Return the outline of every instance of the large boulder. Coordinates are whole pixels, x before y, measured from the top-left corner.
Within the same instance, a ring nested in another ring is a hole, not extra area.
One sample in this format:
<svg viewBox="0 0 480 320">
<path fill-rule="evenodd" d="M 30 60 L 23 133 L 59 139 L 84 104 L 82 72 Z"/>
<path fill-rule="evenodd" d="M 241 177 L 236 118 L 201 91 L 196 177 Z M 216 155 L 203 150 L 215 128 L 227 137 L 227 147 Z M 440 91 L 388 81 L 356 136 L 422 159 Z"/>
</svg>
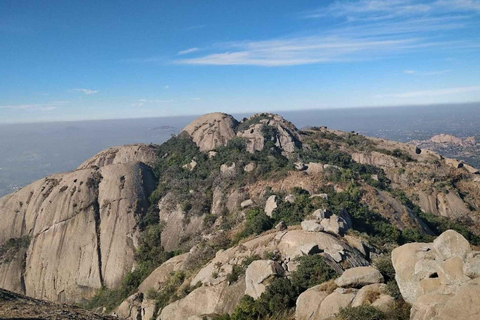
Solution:
<svg viewBox="0 0 480 320">
<path fill-rule="evenodd" d="M 352 302 L 356 295 L 356 289 L 345 289 L 339 288 L 329 295 L 322 301 L 318 310 L 315 315 L 312 319 L 317 320 L 324 320 L 329 319 L 339 312 L 342 308 L 346 308 L 350 306 Z"/>
<path fill-rule="evenodd" d="M 284 270 L 278 262 L 270 260 L 258 260 L 252 262 L 248 267 L 246 271 L 245 276 L 246 287 L 245 294 L 250 296 L 255 299 L 259 298 L 262 293 L 266 290 L 266 286 L 268 285 L 268 281 L 272 279 L 276 276 L 280 276 L 284 274 Z"/>
<path fill-rule="evenodd" d="M 225 281 L 219 284 L 211 286 L 203 286 L 196 289 L 185 297 L 168 305 L 162 309 L 160 316 L 156 319 L 161 320 L 183 320 L 195 316 L 199 316 L 201 319 L 204 315 L 217 314 L 223 314 L 232 313 L 238 303 L 245 293 L 245 281 L 242 279 L 230 285 Z"/>
<path fill-rule="evenodd" d="M 438 256 L 441 260 L 445 260 L 450 258 L 457 257 L 461 258 L 463 260 L 471 250 L 469 242 L 461 235 L 457 232 L 452 230 L 447 230 L 435 239 L 433 243 L 433 248 L 436 252 Z"/>
<path fill-rule="evenodd" d="M 305 220 L 301 222 L 301 226 L 304 231 L 313 232 L 319 232 L 324 230 L 324 228 L 320 223 L 318 220 Z"/>
<path fill-rule="evenodd" d="M 265 208 L 264 210 L 267 216 L 272 217 L 273 213 L 273 212 L 277 207 L 277 197 L 276 195 L 272 195 L 267 199 L 266 203 Z"/>
<path fill-rule="evenodd" d="M 470 245 L 461 235 L 451 229 L 441 235 L 432 243 L 415 243 L 404 245 L 392 251 L 392 260 L 396 273 L 396 279 L 403 297 L 408 302 L 412 304 L 411 319 L 413 320 L 478 319 L 480 315 L 480 279 L 477 272 L 478 268 L 477 254 L 471 251 Z"/>
<path fill-rule="evenodd" d="M 266 139 L 271 139 L 277 147 L 286 153 L 293 153 L 297 147 L 301 146 L 298 129 L 290 122 L 278 115 L 266 113 L 262 113 L 260 114 L 256 114 L 242 121 L 240 124 L 237 136 L 247 140 L 247 151 L 251 152 L 260 151 L 264 149 Z M 271 136 L 265 136 L 266 128 L 273 128 L 270 131 Z"/>
<path fill-rule="evenodd" d="M 134 256 L 139 239 L 138 219 L 149 207 L 148 197 L 155 187 L 155 180 L 149 167 L 139 162 L 128 163 L 106 165 L 100 168 L 88 168 L 67 173 L 53 175 L 35 182 L 16 192 L 0 199 L 0 213 L 2 220 L 0 227 L 0 246 L 11 238 L 18 239 L 27 236 L 30 240 L 22 255 L 0 266 L 0 274 L 9 275 L 1 280 L 0 286 L 37 298 L 60 302 L 75 303 L 92 297 L 100 287 L 115 288 L 121 283 L 124 277 L 134 266 Z M 15 269 L 10 268 L 14 263 Z"/>
<path fill-rule="evenodd" d="M 382 275 L 376 268 L 369 266 L 359 267 L 347 269 L 340 277 L 335 280 L 335 284 L 340 287 L 361 287 L 366 285 L 378 283 L 383 283 L 384 279 Z"/>
<path fill-rule="evenodd" d="M 196 143 L 201 151 L 210 151 L 220 146 L 224 146 L 236 135 L 235 130 L 238 123 L 232 116 L 222 113 L 211 113 L 201 116 L 193 121 L 182 130 L 190 135 L 194 143 Z"/>
<path fill-rule="evenodd" d="M 317 285 L 305 291 L 298 297 L 296 302 L 295 317 L 296 320 L 310 320 L 315 319 L 316 314 L 317 314 L 322 302 L 322 301 L 330 294 L 323 290 L 321 285 Z"/>
</svg>

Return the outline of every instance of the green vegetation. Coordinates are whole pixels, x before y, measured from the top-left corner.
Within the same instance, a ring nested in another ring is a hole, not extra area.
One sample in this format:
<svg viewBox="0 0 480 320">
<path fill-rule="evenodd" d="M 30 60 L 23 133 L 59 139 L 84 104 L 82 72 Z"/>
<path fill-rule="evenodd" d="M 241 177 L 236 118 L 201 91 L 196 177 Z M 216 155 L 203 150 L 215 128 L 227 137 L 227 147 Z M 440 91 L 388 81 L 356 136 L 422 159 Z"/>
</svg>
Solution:
<svg viewBox="0 0 480 320">
<path fill-rule="evenodd" d="M 292 194 L 296 197 L 293 203 L 288 202 L 283 200 L 284 196 L 279 196 L 277 202 L 277 208 L 273 211 L 272 216 L 273 220 L 277 223 L 283 221 L 289 225 L 298 224 L 309 214 L 315 209 L 314 203 L 310 197 L 310 194 L 305 190 L 298 188 L 292 189 Z"/>
<path fill-rule="evenodd" d="M 250 235 L 257 235 L 263 232 L 272 228 L 273 226 L 273 222 L 271 218 L 267 216 L 263 210 L 258 208 L 252 208 L 247 211 L 246 218 L 245 228 L 237 236 L 238 239 L 244 238 Z"/>
<path fill-rule="evenodd" d="M 397 148 L 391 151 L 391 150 L 376 148 L 374 150 L 381 153 L 398 158 L 407 162 L 411 162 L 415 161 L 408 153 L 402 150 Z"/>
<path fill-rule="evenodd" d="M 363 180 L 367 183 L 377 188 L 385 190 L 390 189 L 390 183 L 383 170 L 374 166 L 370 165 L 356 163 L 348 153 L 341 151 L 338 145 L 326 142 L 322 143 L 319 143 L 309 139 L 309 148 L 305 148 L 298 151 L 298 157 L 305 162 L 321 162 L 321 163 L 334 165 L 343 169 L 341 170 L 333 170 L 330 175 L 330 180 L 338 182 L 349 182 L 353 180 Z M 352 135 L 353 139 L 361 141 L 361 136 Z M 369 144 L 365 142 L 365 147 L 369 145 Z M 350 142 L 353 143 L 362 143 L 360 142 Z M 374 180 L 373 176 L 377 176 Z"/>
<path fill-rule="evenodd" d="M 303 256 L 298 258 L 299 265 L 296 271 L 292 274 L 291 279 L 292 284 L 297 290 L 302 292 L 309 288 L 314 286 L 325 282 L 336 277 L 336 272 L 328 266 L 321 255 L 313 255 L 309 256 Z"/>
<path fill-rule="evenodd" d="M 406 196 L 405 193 L 397 191 L 396 194 L 397 198 L 417 216 L 427 225 L 429 229 L 433 231 L 437 235 L 439 235 L 445 231 L 451 229 L 456 231 L 461 234 L 472 244 L 476 245 L 480 245 L 480 237 L 468 230 L 467 226 L 470 223 L 461 222 L 457 222 L 445 217 L 435 215 L 431 213 L 425 213 Z M 413 241 L 433 241 L 433 237 L 425 236 L 425 238 Z"/>
<path fill-rule="evenodd" d="M 252 320 L 274 318 L 281 317 L 282 315 L 289 314 L 295 306 L 296 300 L 301 293 L 310 287 L 316 285 L 334 278 L 336 274 L 325 262 L 321 256 L 317 255 L 307 256 L 299 258 L 299 265 L 297 271 L 293 272 L 291 279 L 281 277 L 273 279 L 263 294 L 256 300 L 248 296 L 244 296 L 231 316 L 224 315 L 216 319 L 233 320 Z"/>
<path fill-rule="evenodd" d="M 2 245 L 0 247 L 0 265 L 2 262 L 5 263 L 10 262 L 15 256 L 19 251 L 19 250 L 28 248 L 29 244 L 30 244 L 30 240 L 29 236 L 22 236 L 24 237 L 16 238 L 11 238 L 6 242 Z"/>
<path fill-rule="evenodd" d="M 339 314 L 333 320 L 410 320 L 410 306 L 403 302 L 396 302 L 392 310 L 390 310 L 386 313 L 383 312 L 371 306 L 367 305 L 356 307 L 351 307 L 345 308 L 340 310 Z"/>
<path fill-rule="evenodd" d="M 385 314 L 377 309 L 371 306 L 363 305 L 364 306 L 345 308 L 341 309 L 335 320 L 388 320 Z"/>
</svg>

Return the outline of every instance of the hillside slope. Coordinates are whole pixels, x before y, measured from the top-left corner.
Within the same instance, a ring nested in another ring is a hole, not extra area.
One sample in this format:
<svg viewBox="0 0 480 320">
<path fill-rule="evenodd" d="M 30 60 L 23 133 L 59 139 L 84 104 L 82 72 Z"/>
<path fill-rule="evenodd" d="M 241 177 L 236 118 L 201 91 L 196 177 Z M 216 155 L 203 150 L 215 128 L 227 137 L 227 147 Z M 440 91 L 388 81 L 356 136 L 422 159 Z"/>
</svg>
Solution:
<svg viewBox="0 0 480 320">
<path fill-rule="evenodd" d="M 0 226 L 0 287 L 37 298 L 70 303 L 81 302 L 92 308 L 102 307 L 133 319 L 169 318 L 232 313 L 245 294 L 259 297 L 273 279 L 301 277 L 296 268 L 302 265 L 302 257 L 309 257 L 299 270 L 316 263 L 338 275 L 351 268 L 368 266 L 397 246 L 416 241 L 429 242 L 447 229 L 455 229 L 474 245 L 480 245 L 480 176 L 476 169 L 415 146 L 317 127 L 299 130 L 291 123 L 277 115 L 262 113 L 238 121 L 226 114 L 217 113 L 203 116 L 193 122 L 178 135 L 159 146 L 127 146 L 105 150 L 84 163 L 75 171 L 42 179 L 0 200 L 0 215 L 5 223 Z M 316 282 L 283 284 L 299 294 Z M 197 303 L 191 310 L 192 301 L 202 301 L 201 297 L 213 297 L 203 303 Z M 284 303 L 291 311 L 295 302 Z M 252 263 L 257 267 L 249 272 Z M 226 294 L 231 300 L 222 300 Z"/>
</svg>

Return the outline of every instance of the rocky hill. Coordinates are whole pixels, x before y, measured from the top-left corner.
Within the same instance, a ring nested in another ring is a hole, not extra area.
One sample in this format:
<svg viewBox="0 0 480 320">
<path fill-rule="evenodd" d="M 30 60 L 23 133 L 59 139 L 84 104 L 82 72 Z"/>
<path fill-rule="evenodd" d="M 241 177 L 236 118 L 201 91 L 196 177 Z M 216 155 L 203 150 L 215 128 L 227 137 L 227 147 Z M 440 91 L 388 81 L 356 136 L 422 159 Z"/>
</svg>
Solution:
<svg viewBox="0 0 480 320">
<path fill-rule="evenodd" d="M 411 319 L 446 319 L 430 293 L 442 295 L 443 302 L 453 303 L 463 287 L 473 292 L 480 261 L 466 244 L 480 245 L 480 177 L 478 169 L 415 146 L 317 127 L 301 130 L 278 115 L 262 113 L 238 121 L 228 114 L 214 113 L 200 117 L 162 145 L 139 145 L 110 148 L 89 159 L 72 172 L 54 175 L 38 181 L 0 200 L 0 287 L 32 297 L 56 302 L 77 303 L 104 313 L 114 312 L 125 319 L 256 319 L 260 318 L 295 319 L 408 319 L 413 304 Z M 458 243 L 464 243 L 461 260 L 454 260 L 456 247 L 441 254 L 438 246 L 426 245 L 440 235 L 452 235 L 453 229 Z M 411 253 L 408 261 L 399 262 L 397 251 L 411 243 L 422 243 L 420 251 L 435 254 Z M 464 319 L 476 319 L 473 312 Z"/>
<path fill-rule="evenodd" d="M 471 165 L 476 167 L 480 166 L 480 145 L 476 140 L 474 136 L 464 138 L 460 138 L 452 135 L 444 134 L 433 135 L 429 140 L 417 140 L 411 141 L 411 144 L 438 152 L 446 157 L 449 157 L 462 160 Z"/>
</svg>

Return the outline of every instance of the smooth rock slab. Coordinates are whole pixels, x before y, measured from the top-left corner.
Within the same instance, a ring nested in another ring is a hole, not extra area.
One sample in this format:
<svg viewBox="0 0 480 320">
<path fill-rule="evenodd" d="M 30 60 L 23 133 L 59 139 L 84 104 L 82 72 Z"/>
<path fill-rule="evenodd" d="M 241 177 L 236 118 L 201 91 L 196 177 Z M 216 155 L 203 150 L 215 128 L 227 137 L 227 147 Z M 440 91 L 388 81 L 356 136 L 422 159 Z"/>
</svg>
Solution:
<svg viewBox="0 0 480 320">
<path fill-rule="evenodd" d="M 367 285 L 376 283 L 380 283 L 384 281 L 382 274 L 376 269 L 370 266 L 360 267 L 347 269 L 340 277 L 335 280 L 335 283 L 340 287 L 361 287 Z"/>
</svg>

